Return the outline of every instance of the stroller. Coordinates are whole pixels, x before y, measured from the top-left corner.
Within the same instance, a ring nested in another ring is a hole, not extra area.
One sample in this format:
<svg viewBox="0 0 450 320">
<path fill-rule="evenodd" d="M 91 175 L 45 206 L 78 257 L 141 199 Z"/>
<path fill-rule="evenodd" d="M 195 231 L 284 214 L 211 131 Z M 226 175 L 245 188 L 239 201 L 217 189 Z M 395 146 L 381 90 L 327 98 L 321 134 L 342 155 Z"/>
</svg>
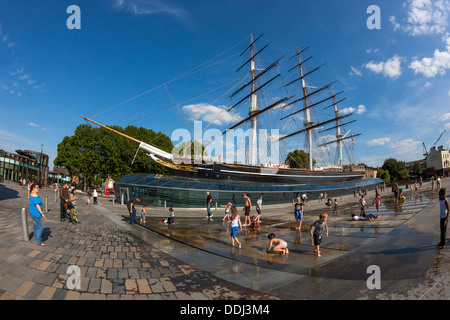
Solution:
<svg viewBox="0 0 450 320">
<path fill-rule="evenodd" d="M 68 202 L 64 204 L 64 207 L 66 212 L 66 216 L 69 220 L 69 222 L 74 223 L 81 223 L 79 219 L 78 218 L 77 213 L 74 206 L 71 202 Z"/>
</svg>

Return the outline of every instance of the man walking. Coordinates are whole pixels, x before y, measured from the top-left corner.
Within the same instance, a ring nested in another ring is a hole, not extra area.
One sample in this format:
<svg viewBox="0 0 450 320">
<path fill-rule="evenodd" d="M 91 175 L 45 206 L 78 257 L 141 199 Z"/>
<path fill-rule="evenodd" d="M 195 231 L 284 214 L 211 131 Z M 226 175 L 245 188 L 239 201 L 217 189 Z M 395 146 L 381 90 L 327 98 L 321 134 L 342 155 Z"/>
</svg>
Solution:
<svg viewBox="0 0 450 320">
<path fill-rule="evenodd" d="M 213 215 L 211 211 L 212 197 L 209 192 L 206 192 L 207 198 L 206 196 L 207 213 L 207 217 L 208 219 L 212 217 Z"/>
<path fill-rule="evenodd" d="M 60 191 L 60 219 L 62 222 L 65 221 L 66 214 L 65 210 L 66 210 L 64 206 L 69 200 L 68 186 L 67 183 L 64 183 L 64 184 Z"/>
</svg>

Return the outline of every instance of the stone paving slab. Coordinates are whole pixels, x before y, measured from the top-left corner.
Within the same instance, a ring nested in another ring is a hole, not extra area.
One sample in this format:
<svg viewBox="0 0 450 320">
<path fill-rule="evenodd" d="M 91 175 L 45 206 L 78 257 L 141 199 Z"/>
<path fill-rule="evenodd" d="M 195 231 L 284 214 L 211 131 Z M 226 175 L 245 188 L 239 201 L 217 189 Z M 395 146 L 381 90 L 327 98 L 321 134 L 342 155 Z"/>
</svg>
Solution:
<svg viewBox="0 0 450 320">
<path fill-rule="evenodd" d="M 21 221 L 21 207 L 28 208 L 26 190 L 16 186 L 12 188 L 0 183 L 0 299 L 5 300 L 15 299 L 36 300 L 141 299 L 197 299 L 201 297 L 211 299 L 225 299 L 231 297 L 238 299 L 277 299 L 222 280 L 205 271 L 189 266 L 190 273 L 186 274 L 187 267 L 183 262 L 144 242 L 133 234 L 128 225 L 119 225 L 107 218 L 97 210 L 82 203 L 79 206 L 81 225 L 59 222 L 59 204 L 52 201 L 48 202 L 49 211 L 46 215 L 48 219 L 43 221 L 47 246 L 37 246 L 33 240 L 31 218 L 28 218 L 30 241 L 24 242 Z M 70 265 L 79 266 L 81 275 L 81 290 L 68 290 L 67 282 L 69 275 L 66 271 Z M 45 198 L 45 190 L 39 195 Z M 187 277 L 190 284 L 186 285 Z"/>
<path fill-rule="evenodd" d="M 305 208 L 304 224 L 301 233 L 295 230 L 291 204 L 263 207 L 263 222 L 258 233 L 244 232 L 239 235 L 243 240 L 243 249 L 231 248 L 227 228 L 220 223 L 224 213 L 218 209 L 212 222 L 205 219 L 205 210 L 176 210 L 176 224 L 171 228 L 157 222 L 168 213 L 163 208 L 149 208 L 150 217 L 146 226 L 127 224 L 126 209 L 106 197 L 99 197 L 99 205 L 88 206 L 81 198 L 78 209 L 81 225 L 59 222 L 59 204 L 54 201 L 52 190 L 40 190 L 41 199 L 46 196 L 49 210 L 43 225 L 47 246 L 39 247 L 32 240 L 24 242 L 20 215 L 21 207 L 28 208 L 27 190 L 7 184 L 0 184 L 0 299 L 50 300 L 127 299 L 165 300 L 316 299 L 445 299 L 449 297 L 447 288 L 450 257 L 445 250 L 437 250 L 435 246 L 439 234 L 436 197 L 426 188 L 416 195 L 407 193 L 407 202 L 400 208 L 393 205 L 390 192 L 383 192 L 382 218 L 375 221 L 353 221 L 349 219 L 351 213 L 359 213 L 358 198 L 347 196 L 340 198 L 340 216 L 332 216 L 331 210 L 318 201 L 310 201 Z M 322 249 L 323 256 L 319 259 L 313 255 L 309 226 L 323 210 L 329 213 L 330 236 L 324 239 Z M 268 243 L 266 237 L 268 232 L 276 232 L 288 241 L 291 252 L 287 257 L 263 252 Z M 382 290 L 367 289 L 367 268 L 369 264 L 380 265 L 382 272 Z M 69 275 L 67 271 L 70 265 L 80 266 L 81 288 L 73 291 L 68 288 Z M 29 219 L 29 230 L 32 237 L 32 226 Z M 366 212 L 373 212 L 375 208 L 369 207 Z"/>
</svg>

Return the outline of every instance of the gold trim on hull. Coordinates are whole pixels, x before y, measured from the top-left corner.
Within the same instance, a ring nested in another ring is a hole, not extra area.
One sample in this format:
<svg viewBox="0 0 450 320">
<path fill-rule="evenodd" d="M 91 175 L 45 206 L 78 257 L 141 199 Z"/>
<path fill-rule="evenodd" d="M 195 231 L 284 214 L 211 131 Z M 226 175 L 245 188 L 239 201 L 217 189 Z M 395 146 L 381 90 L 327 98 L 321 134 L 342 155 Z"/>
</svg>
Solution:
<svg viewBox="0 0 450 320">
<path fill-rule="evenodd" d="M 185 165 L 179 165 L 168 162 L 163 160 L 159 158 L 155 158 L 156 162 L 166 167 L 177 170 L 192 172 L 198 172 L 196 167 Z"/>
</svg>

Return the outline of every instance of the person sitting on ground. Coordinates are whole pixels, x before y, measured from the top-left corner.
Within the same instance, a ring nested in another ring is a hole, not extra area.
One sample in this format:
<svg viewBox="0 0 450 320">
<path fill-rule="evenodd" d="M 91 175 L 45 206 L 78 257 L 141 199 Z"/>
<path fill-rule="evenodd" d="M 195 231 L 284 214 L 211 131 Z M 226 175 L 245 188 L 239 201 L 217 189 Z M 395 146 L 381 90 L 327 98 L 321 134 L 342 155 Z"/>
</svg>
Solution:
<svg viewBox="0 0 450 320">
<path fill-rule="evenodd" d="M 370 214 L 366 214 L 365 217 L 366 220 L 373 221 L 374 219 L 378 219 L 380 216 L 381 215 L 377 214 L 376 215 L 371 213 Z"/>
<path fill-rule="evenodd" d="M 250 229 L 255 229 L 259 228 L 259 223 L 257 219 L 253 214 L 251 217 L 251 222 L 249 226 L 247 227 Z"/>
<path fill-rule="evenodd" d="M 171 208 L 173 207 L 169 208 L 170 216 L 168 218 L 164 218 L 162 221 L 163 223 L 167 225 L 169 224 L 173 224 L 174 222 L 174 217 L 175 217 L 173 208 Z"/>
<path fill-rule="evenodd" d="M 352 215 L 352 221 L 363 221 L 367 219 L 365 217 L 361 217 L 357 215 L 353 214 Z"/>
</svg>

